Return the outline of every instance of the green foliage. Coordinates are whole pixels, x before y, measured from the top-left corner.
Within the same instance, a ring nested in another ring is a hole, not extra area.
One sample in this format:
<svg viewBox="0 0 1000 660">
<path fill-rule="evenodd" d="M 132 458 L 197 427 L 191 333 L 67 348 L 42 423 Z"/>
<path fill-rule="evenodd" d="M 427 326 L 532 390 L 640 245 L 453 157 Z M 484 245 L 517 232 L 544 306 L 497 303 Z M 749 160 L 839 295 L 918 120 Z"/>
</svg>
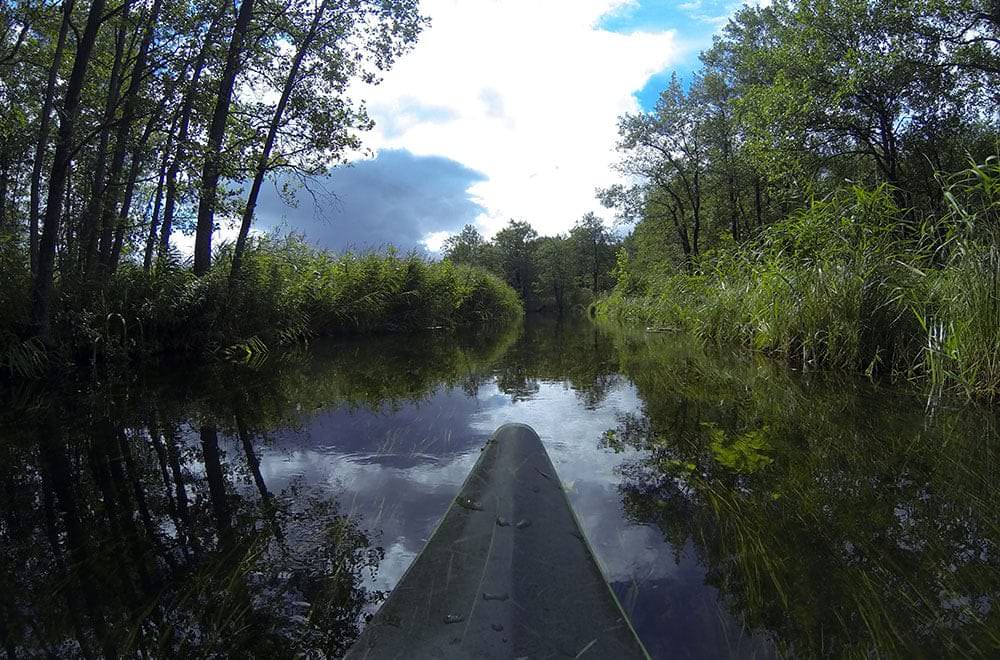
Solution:
<svg viewBox="0 0 1000 660">
<path fill-rule="evenodd" d="M 203 277 L 195 277 L 174 254 L 160 259 L 148 274 L 138 264 L 124 264 L 109 281 L 104 295 L 96 299 L 67 289 L 62 310 L 56 320 L 56 337 L 51 350 L 76 359 L 121 358 L 138 354 L 205 356 L 252 364 L 263 360 L 271 349 L 298 344 L 317 336 L 419 331 L 428 328 L 452 328 L 491 324 L 505 325 L 521 316 L 521 305 L 515 293 L 498 278 L 476 267 L 428 262 L 414 255 L 365 253 L 336 256 L 309 246 L 297 236 L 260 238 L 250 244 L 239 279 L 231 283 L 227 272 L 229 246 L 224 246 L 215 267 Z M 10 333 L 4 340 L 5 364 L 18 375 L 36 375 L 44 366 L 40 345 L 22 343 Z M 23 307 L 20 321 L 27 321 L 27 306 Z"/>
<path fill-rule="evenodd" d="M 982 606 L 1000 586 L 997 556 L 968 548 L 994 548 L 1000 535 L 997 516 L 998 492 L 993 480 L 999 452 L 994 437 L 995 417 L 977 406 L 943 406 L 929 419 L 921 397 L 835 373 L 799 373 L 744 351 L 707 351 L 690 337 L 614 333 L 621 371 L 628 375 L 645 404 L 640 415 L 624 415 L 604 439 L 612 448 L 641 450 L 623 466 L 622 496 L 630 519 L 659 528 L 672 549 L 691 549 L 706 567 L 705 582 L 719 590 L 719 606 L 730 611 L 743 631 L 758 631 L 774 642 L 780 657 L 990 657 L 1000 648 L 996 610 Z"/>
<path fill-rule="evenodd" d="M 583 309 L 597 292 L 608 290 L 612 285 L 611 277 L 618 240 L 595 214 L 589 212 L 578 221 L 567 235 L 539 236 L 529 223 L 512 220 L 488 242 L 473 225 L 466 225 L 461 232 L 450 237 L 443 243 L 446 260 L 456 264 L 467 264 L 488 269 L 506 281 L 519 295 L 527 308 L 532 311 L 553 311 L 560 315 L 572 309 Z"/>
<path fill-rule="evenodd" d="M 743 343 L 807 368 L 834 367 L 930 381 L 934 386 L 958 388 L 977 396 L 1000 396 L 1000 243 L 995 216 L 1000 206 L 1000 167 L 995 160 L 973 167 L 946 182 L 950 212 L 927 222 L 917 231 L 903 230 L 892 189 L 844 188 L 768 227 L 751 243 L 725 246 L 704 256 L 697 273 L 633 273 L 626 262 L 614 293 L 598 305 L 598 316 L 630 323 L 687 329 L 704 340 L 720 343 Z M 644 277 L 647 287 L 636 287 L 635 278 Z"/>
</svg>

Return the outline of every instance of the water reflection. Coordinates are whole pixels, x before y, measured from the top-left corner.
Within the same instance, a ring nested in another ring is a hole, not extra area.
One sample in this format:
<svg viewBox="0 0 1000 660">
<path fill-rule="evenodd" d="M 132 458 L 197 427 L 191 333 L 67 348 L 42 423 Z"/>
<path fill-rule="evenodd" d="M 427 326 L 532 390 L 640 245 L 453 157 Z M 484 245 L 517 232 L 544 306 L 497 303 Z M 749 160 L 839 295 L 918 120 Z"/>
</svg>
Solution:
<svg viewBox="0 0 1000 660">
<path fill-rule="evenodd" d="M 624 467 L 623 493 L 629 516 L 657 526 L 669 543 L 705 567 L 705 583 L 716 588 L 726 606 L 751 628 L 769 631 L 784 656 L 990 657 L 1000 651 L 1000 551 L 1000 492 L 993 478 L 999 457 L 994 414 L 976 409 L 941 411 L 929 418 L 914 395 L 826 377 L 795 375 L 751 359 L 709 360 L 702 352 L 681 341 L 632 341 L 621 339 L 618 352 L 644 403 L 641 413 L 624 415 L 605 437 L 606 446 L 641 448 L 643 456 Z"/>
<path fill-rule="evenodd" d="M 764 361 L 706 352 L 680 337 L 609 333 L 589 325 L 531 321 L 524 326 L 459 338 L 443 334 L 325 344 L 249 369 L 167 370 L 132 381 L 10 393 L 0 421 L 0 631 L 8 657 L 333 657 L 343 653 L 425 543 L 494 429 L 509 420 L 532 424 L 543 438 L 595 552 L 645 644 L 655 657 L 906 655 L 986 656 L 1000 652 L 998 529 L 997 443 L 993 416 L 975 409 L 940 409 L 928 417 L 919 399 L 862 383 L 787 372 Z"/>
</svg>

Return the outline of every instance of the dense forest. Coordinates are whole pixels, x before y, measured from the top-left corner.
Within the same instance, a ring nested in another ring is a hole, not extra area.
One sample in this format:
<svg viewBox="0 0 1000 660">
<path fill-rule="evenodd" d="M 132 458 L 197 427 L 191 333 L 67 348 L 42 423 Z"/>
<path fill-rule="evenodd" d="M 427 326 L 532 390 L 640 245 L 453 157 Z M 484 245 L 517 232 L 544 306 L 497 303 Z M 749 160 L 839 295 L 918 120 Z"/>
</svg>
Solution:
<svg viewBox="0 0 1000 660">
<path fill-rule="evenodd" d="M 737 12 L 701 59 L 702 67 L 689 81 L 674 77 L 652 111 L 621 116 L 618 169 L 636 184 L 603 189 L 598 196 L 634 229 L 616 263 L 616 292 L 599 306 L 602 315 L 665 329 L 684 329 L 715 341 L 746 343 L 808 367 L 832 366 L 919 379 L 989 397 L 1000 393 L 1000 246 L 996 215 L 1000 204 L 997 101 L 1000 94 L 1000 11 L 997 4 L 978 0 L 852 1 L 818 2 L 779 0 L 765 7 L 747 6 Z"/>
<path fill-rule="evenodd" d="M 0 6 L 0 196 L 0 307 L 0 367 L 14 375 L 36 375 L 59 363 L 141 352 L 243 353 L 317 333 L 455 325 L 520 314 L 520 303 L 501 282 L 484 273 L 395 255 L 330 255 L 307 247 L 300 238 L 250 238 L 255 206 L 267 176 L 303 182 L 346 160 L 360 145 L 360 134 L 372 126 L 361 99 L 350 96 L 360 83 L 373 84 L 412 45 L 426 23 L 414 0 L 239 0 L 20 0 Z M 179 230 L 194 234 L 194 255 L 189 265 L 170 241 Z M 235 220 L 240 231 L 234 244 L 213 244 L 220 222 Z"/>
</svg>

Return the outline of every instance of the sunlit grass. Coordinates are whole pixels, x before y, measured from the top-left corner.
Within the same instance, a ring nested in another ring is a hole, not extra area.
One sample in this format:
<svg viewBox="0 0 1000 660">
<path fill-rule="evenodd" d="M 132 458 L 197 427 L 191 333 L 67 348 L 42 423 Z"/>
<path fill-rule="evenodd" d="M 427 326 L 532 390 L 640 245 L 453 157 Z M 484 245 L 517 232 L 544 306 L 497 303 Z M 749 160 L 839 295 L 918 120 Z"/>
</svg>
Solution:
<svg viewBox="0 0 1000 660">
<path fill-rule="evenodd" d="M 598 316 L 636 325 L 679 328 L 717 344 L 739 343 L 779 357 L 803 368 L 838 368 L 929 382 L 937 390 L 950 389 L 985 398 L 1000 397 L 1000 182 L 1000 162 L 992 160 L 943 182 L 950 210 L 941 217 L 918 220 L 897 207 L 890 189 L 849 188 L 819 200 L 771 227 L 747 245 L 725 247 L 703 256 L 696 274 L 678 273 L 650 277 L 645 291 L 626 293 L 620 288 L 597 306 Z"/>
</svg>

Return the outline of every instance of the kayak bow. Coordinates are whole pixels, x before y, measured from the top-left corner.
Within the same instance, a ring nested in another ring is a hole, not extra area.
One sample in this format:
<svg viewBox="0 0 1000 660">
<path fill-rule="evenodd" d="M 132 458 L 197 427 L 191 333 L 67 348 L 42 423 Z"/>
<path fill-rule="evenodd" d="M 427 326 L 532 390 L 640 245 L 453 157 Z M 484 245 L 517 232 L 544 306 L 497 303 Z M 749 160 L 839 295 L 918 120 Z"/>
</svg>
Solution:
<svg viewBox="0 0 1000 660">
<path fill-rule="evenodd" d="M 555 657 L 584 658 L 649 658 L 599 567 L 565 495 L 554 468 L 536 432 L 524 424 L 506 424 L 494 433 L 450 508 L 424 548 L 348 654 L 348 658 L 532 658 Z"/>
</svg>

